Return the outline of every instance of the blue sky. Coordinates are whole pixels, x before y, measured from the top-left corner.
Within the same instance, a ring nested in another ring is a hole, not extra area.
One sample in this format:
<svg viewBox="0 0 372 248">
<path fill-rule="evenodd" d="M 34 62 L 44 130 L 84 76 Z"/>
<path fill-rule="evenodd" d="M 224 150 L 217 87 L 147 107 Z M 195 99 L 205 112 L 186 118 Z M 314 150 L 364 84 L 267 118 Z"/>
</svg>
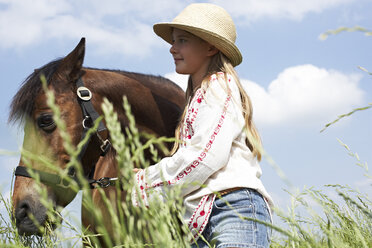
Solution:
<svg viewBox="0 0 372 248">
<path fill-rule="evenodd" d="M 362 162 L 372 164 L 372 119 L 371 110 L 360 112 L 342 120 L 325 131 L 320 133 L 325 124 L 334 120 L 340 115 L 372 102 L 372 77 L 356 67 L 361 66 L 372 72 L 372 36 L 366 36 L 361 32 L 345 32 L 320 40 L 319 35 L 328 30 L 359 25 L 372 30 L 372 0 L 244 0 L 217 1 L 143 0 L 71 1 L 43 0 L 25 1 L 17 0 L 0 0 L 0 73 L 1 77 L 0 106 L 0 150 L 18 151 L 22 143 L 22 130 L 7 124 L 10 100 L 25 78 L 37 68 L 56 58 L 65 56 L 72 50 L 82 37 L 86 37 L 87 46 L 84 66 L 117 69 L 167 76 L 185 87 L 185 78 L 174 73 L 174 66 L 169 51 L 169 46 L 152 32 L 152 24 L 156 22 L 169 21 L 191 2 L 210 2 L 218 4 L 226 8 L 236 23 L 238 36 L 237 44 L 243 55 L 243 63 L 236 68 L 248 93 L 252 99 L 254 107 L 254 119 L 261 134 L 266 151 L 294 186 L 300 189 L 313 186 L 320 188 L 326 184 L 346 184 L 370 195 L 372 182 L 363 176 L 364 170 L 355 165 L 356 160 L 350 156 L 337 139 L 348 145 L 353 152 L 357 152 Z M 262 162 L 263 175 L 262 180 L 279 207 L 285 207 L 289 201 L 289 195 L 282 189 L 289 189 L 265 158 Z M 0 189 L 8 196 L 12 171 L 18 163 L 18 156 L 4 156 L 0 157 Z"/>
</svg>

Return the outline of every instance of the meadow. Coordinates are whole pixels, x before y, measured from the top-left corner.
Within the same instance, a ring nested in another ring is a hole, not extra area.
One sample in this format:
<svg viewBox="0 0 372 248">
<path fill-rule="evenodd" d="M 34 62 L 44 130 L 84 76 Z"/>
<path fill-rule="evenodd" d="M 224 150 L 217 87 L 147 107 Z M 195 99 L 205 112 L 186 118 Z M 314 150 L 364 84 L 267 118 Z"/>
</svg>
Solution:
<svg viewBox="0 0 372 248">
<path fill-rule="evenodd" d="M 125 201 L 119 201 L 112 205 L 104 193 L 100 190 L 108 213 L 111 219 L 112 227 L 115 231 L 113 237 L 108 238 L 108 231 L 104 224 L 103 215 L 93 204 L 89 194 L 85 194 L 82 203 L 97 221 L 97 229 L 100 234 L 94 234 L 79 226 L 75 226 L 65 219 L 57 226 L 63 225 L 63 230 L 70 230 L 71 236 L 66 237 L 61 231 L 53 231 L 51 227 L 40 227 L 41 236 L 32 236 L 26 237 L 19 234 L 11 217 L 12 210 L 12 204 L 9 197 L 0 194 L 0 202 L 6 207 L 8 216 L 0 215 L 0 247 L 96 247 L 95 242 L 99 236 L 103 237 L 103 242 L 110 247 L 189 247 L 190 234 L 186 225 L 182 224 L 179 220 L 182 213 L 182 202 L 178 194 L 179 189 L 173 189 L 169 191 L 167 201 L 155 201 L 149 208 L 132 206 L 130 197 L 134 184 L 133 169 L 136 164 L 149 165 L 149 161 L 145 160 L 145 150 L 149 151 L 152 155 L 154 160 L 159 160 L 159 149 L 167 153 L 163 143 L 173 141 L 163 137 L 157 138 L 139 132 L 135 126 L 135 122 L 130 110 L 130 106 L 124 97 L 124 107 L 131 124 L 124 130 L 121 130 L 117 117 L 110 102 L 105 101 L 102 107 L 106 123 L 110 133 L 112 144 L 116 151 L 116 159 L 120 168 L 119 179 L 124 183 L 116 185 L 117 195 L 121 195 L 123 191 L 130 192 L 124 197 Z M 274 214 L 281 220 L 281 224 L 263 223 L 272 229 L 271 248 L 278 248 L 284 247 L 297 248 L 338 247 L 365 248 L 372 247 L 372 202 L 368 195 L 342 184 L 325 185 L 321 189 L 309 188 L 295 192 L 288 192 L 291 202 L 290 208 L 285 210 L 277 208 L 273 209 Z M 54 97 L 52 92 L 48 91 L 44 85 L 48 98 L 48 104 L 54 112 L 54 118 L 63 139 L 65 148 L 72 158 L 70 166 L 78 167 L 77 154 L 83 145 L 84 141 L 76 147 L 72 145 L 63 122 L 59 117 L 59 109 L 54 103 Z M 63 218 L 59 213 L 61 209 L 55 209 L 47 199 L 47 194 L 44 187 L 42 187 L 37 174 L 34 174 L 35 180 L 40 182 L 36 188 L 44 205 L 48 210 L 49 220 L 55 220 L 56 216 Z M 355 170 L 359 170 L 362 177 L 372 179 L 367 163 L 361 161 L 357 153 L 353 151 L 345 144 L 339 141 L 345 149 L 345 153 L 354 158 L 355 164 Z M 335 121 L 325 125 L 323 132 L 335 123 L 361 110 L 363 115 L 372 107 L 372 103 L 339 116 Z M 54 167 L 51 163 L 25 151 L 20 151 L 26 160 L 39 159 L 49 168 L 62 175 L 64 174 L 62 170 Z M 71 189 L 76 193 L 80 191 L 78 185 L 66 176 L 66 180 L 71 180 Z M 274 160 L 268 155 L 264 155 L 266 159 L 275 166 Z M 86 182 L 83 191 L 90 191 L 89 186 Z M 81 169 L 77 171 L 79 177 L 83 178 Z M 99 122 L 96 122 L 91 133 L 97 128 Z M 2 155 L 10 155 L 4 151 Z M 146 142 L 140 142 L 145 138 Z"/>
</svg>

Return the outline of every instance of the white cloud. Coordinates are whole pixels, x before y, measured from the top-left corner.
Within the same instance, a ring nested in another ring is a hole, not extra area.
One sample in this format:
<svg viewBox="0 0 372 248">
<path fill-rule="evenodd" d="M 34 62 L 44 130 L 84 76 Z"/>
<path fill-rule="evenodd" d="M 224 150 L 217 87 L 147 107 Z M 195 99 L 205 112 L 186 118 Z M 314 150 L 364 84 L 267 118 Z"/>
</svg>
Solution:
<svg viewBox="0 0 372 248">
<path fill-rule="evenodd" d="M 188 75 L 184 75 L 176 73 L 177 72 L 171 72 L 173 73 L 168 73 L 163 76 L 171 80 L 181 87 L 184 91 L 186 91 L 188 79 L 189 77 Z"/>
<path fill-rule="evenodd" d="M 0 48 L 8 49 L 11 48 L 23 48 L 37 44 L 45 40 L 54 39 L 73 39 L 77 40 L 85 36 L 91 43 L 96 45 L 96 51 L 103 53 L 120 53 L 128 55 L 144 56 L 149 53 L 150 49 L 164 43 L 153 34 L 152 27 L 153 23 L 164 18 L 171 19 L 182 7 L 182 1 L 152 1 L 148 0 L 136 1 L 122 1 L 116 0 L 108 2 L 103 2 L 98 0 L 90 1 L 70 1 L 46 0 L 24 1 L 17 0 L 13 1 L 3 1 L 0 10 Z"/>
<path fill-rule="evenodd" d="M 9 156 L 0 150 L 0 167 L 4 169 L 5 173 L 10 174 L 12 174 L 14 169 L 15 169 L 19 162 L 19 156 L 15 153 L 10 154 Z M 7 174 L 6 176 L 8 176 Z M 1 179 L 1 175 L 0 177 Z"/>
<path fill-rule="evenodd" d="M 240 19 L 239 24 L 250 23 L 261 18 L 271 18 L 282 19 L 301 20 L 306 14 L 313 13 L 320 13 L 325 10 L 355 1 L 355 0 L 281 0 L 232 0 L 228 1 L 220 0 L 213 0 L 209 2 L 215 3 L 227 9 L 234 19 Z"/>
<path fill-rule="evenodd" d="M 49 37 L 49 33 L 46 32 L 45 27 L 45 22 L 52 20 L 61 13 L 69 11 L 70 9 L 68 5 L 62 1 L 51 1 L 47 2 L 42 0 L 28 1 L 16 1 L 3 2 L 3 7 L 0 11 L 0 28 L 1 46 L 6 48 L 24 46 L 28 45 Z"/>
<path fill-rule="evenodd" d="M 12 193 L 8 185 L 5 186 L 7 187 L 1 188 L 0 187 L 2 196 L 5 202 L 5 205 L 3 201 L 0 202 L 0 215 L 1 215 L 3 219 L 0 222 L 2 226 L 6 224 L 4 223 L 8 223 L 10 222 L 10 218 L 8 210 L 11 206 L 11 199 Z"/>
<path fill-rule="evenodd" d="M 127 55 L 146 56 L 153 48 L 164 43 L 152 33 L 152 23 L 171 20 L 189 3 L 179 0 L 161 0 L 157 1 L 147 0 L 130 0 L 126 1 L 114 0 L 103 2 L 99 0 L 83 1 L 66 0 L 62 1 L 54 0 L 15 1 L 2 0 L 0 8 L 0 48 L 8 49 L 13 48 L 18 49 L 34 45 L 46 40 L 55 39 L 72 39 L 77 40 L 84 36 L 92 43 L 96 45 L 95 51 L 106 54 L 113 53 L 121 53 Z M 258 19 L 268 17 L 292 19 L 300 19 L 310 12 L 320 12 L 326 9 L 354 1 L 355 0 L 316 0 L 312 1 L 304 0 L 268 0 L 264 1 L 258 0 L 234 0 L 228 1 L 210 1 L 226 8 L 234 18 L 239 20 L 238 25 L 248 23 Z"/>
<path fill-rule="evenodd" d="M 364 92 L 357 86 L 362 76 L 354 74 L 349 75 L 333 70 L 328 70 L 317 67 L 313 65 L 300 65 L 285 69 L 275 80 L 270 83 L 268 89 L 265 89 L 253 82 L 246 80 L 241 80 L 251 98 L 255 109 L 255 119 L 257 123 L 270 125 L 287 124 L 302 125 L 323 124 L 350 110 L 354 107 L 359 105 L 363 102 Z"/>
<path fill-rule="evenodd" d="M 6 190 L 2 190 L 1 193 L 2 197 L 4 198 L 5 202 L 10 203 L 11 197 L 10 198 L 11 194 L 11 193 L 8 187 Z M 1 201 L 0 208 L 0 213 L 5 219 L 6 220 L 10 219 L 8 218 L 9 214 L 7 211 L 7 209 L 4 203 L 2 202 Z M 8 206 L 9 208 L 9 205 Z"/>
<path fill-rule="evenodd" d="M 340 115 L 363 103 L 364 92 L 357 86 L 362 76 L 354 74 L 349 75 L 333 70 L 322 69 L 309 64 L 307 65 L 301 65 L 288 68 L 281 72 L 276 79 L 271 82 L 267 89 L 264 88 L 255 82 L 245 79 L 241 79 L 243 86 L 246 90 L 252 101 L 254 109 L 254 120 L 260 125 L 285 125 L 298 126 L 323 125 Z M 167 73 L 165 76 L 175 82 L 185 90 L 187 86 L 187 76 L 174 73 Z"/>
<path fill-rule="evenodd" d="M 361 180 L 359 180 L 355 182 L 354 183 L 357 188 L 363 189 L 363 191 L 367 191 L 368 193 L 368 190 L 372 192 L 371 189 L 372 191 L 371 185 L 372 187 L 372 178 L 371 178 L 366 177 Z"/>
</svg>

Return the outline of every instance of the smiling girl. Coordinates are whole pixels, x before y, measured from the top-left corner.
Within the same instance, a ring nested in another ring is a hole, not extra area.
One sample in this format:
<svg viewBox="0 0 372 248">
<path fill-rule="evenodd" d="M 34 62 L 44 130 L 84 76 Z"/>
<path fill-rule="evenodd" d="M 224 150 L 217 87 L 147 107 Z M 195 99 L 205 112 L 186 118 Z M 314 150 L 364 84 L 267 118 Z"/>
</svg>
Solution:
<svg viewBox="0 0 372 248">
<path fill-rule="evenodd" d="M 190 75 L 186 92 L 187 105 L 175 134 L 177 141 L 172 152 L 172 156 L 162 159 L 159 163 L 136 172 L 136 181 L 139 188 L 140 196 L 134 191 L 132 198 L 134 204 L 138 205 L 138 196 L 148 205 L 152 199 L 166 197 L 165 188 L 171 188 L 177 185 L 182 185 L 181 195 L 186 211 L 183 219 L 193 234 L 192 247 L 209 247 L 200 237 L 201 234 L 208 243 L 217 247 L 269 247 L 270 239 L 270 228 L 253 220 L 257 219 L 269 223 L 271 219 L 270 208 L 274 203 L 260 180 L 262 172 L 258 162 L 261 158 L 261 141 L 252 119 L 252 105 L 249 97 L 241 85 L 234 67 L 242 63 L 242 55 L 235 44 L 236 36 L 235 26 L 229 14 L 221 7 L 211 4 L 189 4 L 172 22 L 154 24 L 154 30 L 156 34 L 172 45 L 170 51 L 174 60 L 176 72 Z"/>
</svg>

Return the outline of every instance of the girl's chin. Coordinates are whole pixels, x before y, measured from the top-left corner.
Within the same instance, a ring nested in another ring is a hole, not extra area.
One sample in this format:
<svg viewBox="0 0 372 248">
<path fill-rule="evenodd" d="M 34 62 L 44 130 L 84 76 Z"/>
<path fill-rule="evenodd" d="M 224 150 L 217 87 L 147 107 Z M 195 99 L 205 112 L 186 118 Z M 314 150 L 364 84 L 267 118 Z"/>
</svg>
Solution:
<svg viewBox="0 0 372 248">
<path fill-rule="evenodd" d="M 187 75 L 191 73 L 190 72 L 184 68 L 180 67 L 182 66 L 177 66 L 176 64 L 175 71 L 179 74 Z"/>
<path fill-rule="evenodd" d="M 183 75 L 188 75 L 190 74 L 182 71 L 180 71 L 176 70 L 177 73 Z"/>
</svg>

